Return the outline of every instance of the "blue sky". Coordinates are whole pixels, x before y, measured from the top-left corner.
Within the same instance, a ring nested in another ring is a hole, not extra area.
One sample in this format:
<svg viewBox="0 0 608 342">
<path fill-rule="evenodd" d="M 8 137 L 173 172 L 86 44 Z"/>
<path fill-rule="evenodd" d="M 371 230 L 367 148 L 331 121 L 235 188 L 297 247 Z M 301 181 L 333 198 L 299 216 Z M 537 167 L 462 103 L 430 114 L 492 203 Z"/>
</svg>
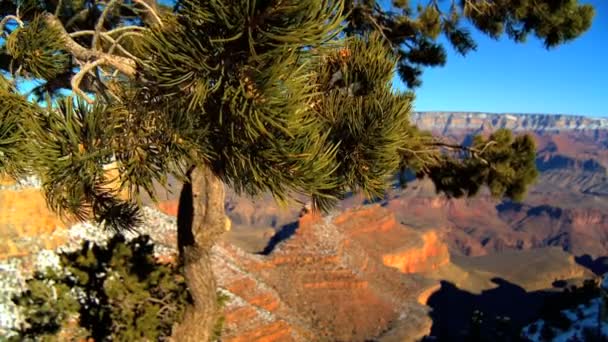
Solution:
<svg viewBox="0 0 608 342">
<path fill-rule="evenodd" d="M 608 117 L 608 2 L 604 0 L 590 0 L 583 2 L 593 4 L 596 9 L 596 16 L 591 30 L 577 40 L 554 49 L 546 50 L 540 41 L 531 36 L 525 44 L 516 44 L 506 39 L 495 41 L 477 33 L 473 34 L 478 42 L 478 50 L 465 57 L 458 56 L 452 49 L 448 47 L 448 61 L 443 68 L 426 69 L 422 77 L 423 85 L 416 91 L 417 97 L 414 107 L 416 111 L 431 111 L 435 110 L 525 113 L 576 114 L 599 117 Z M 395 81 L 396 87 L 403 87 L 400 81 Z"/>
</svg>

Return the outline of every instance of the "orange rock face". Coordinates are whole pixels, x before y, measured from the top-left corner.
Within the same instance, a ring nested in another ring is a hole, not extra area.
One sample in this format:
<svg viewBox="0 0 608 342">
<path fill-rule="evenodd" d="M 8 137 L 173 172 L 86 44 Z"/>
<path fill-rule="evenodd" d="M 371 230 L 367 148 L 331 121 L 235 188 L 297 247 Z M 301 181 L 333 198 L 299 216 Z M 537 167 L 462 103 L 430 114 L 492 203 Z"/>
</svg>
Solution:
<svg viewBox="0 0 608 342">
<path fill-rule="evenodd" d="M 29 236 L 33 237 L 38 235 L 51 233 L 57 229 L 66 226 L 56 215 L 47 208 L 45 199 L 41 192 L 36 189 L 25 189 L 18 191 L 4 190 L 0 192 L 0 203 L 2 203 L 0 210 L 0 224 L 12 226 L 18 235 L 23 236 Z"/>
<path fill-rule="evenodd" d="M 178 209 L 178 202 L 177 200 L 173 200 L 171 201 L 167 201 L 159 202 L 156 206 L 159 210 L 167 215 L 177 217 Z"/>
<path fill-rule="evenodd" d="M 410 249 L 389 254 L 383 255 L 383 261 L 385 265 L 395 267 L 405 273 L 413 273 L 426 272 L 434 270 L 443 265 L 449 263 L 449 252 L 446 244 L 439 240 L 436 232 L 433 231 L 424 233 L 422 237 L 423 241 L 421 248 Z"/>
<path fill-rule="evenodd" d="M 429 299 L 435 292 L 440 290 L 441 289 L 441 285 L 440 284 L 436 284 L 436 285 L 425 290 L 419 295 L 417 299 L 419 303 L 425 305 L 427 304 Z"/>
<path fill-rule="evenodd" d="M 223 341 L 230 342 L 285 342 L 294 341 L 294 339 L 291 335 L 291 329 L 285 321 L 276 321 L 278 322 L 273 322 L 259 328 L 248 331 L 241 334 L 237 337 L 228 338 L 224 338 Z"/>
<path fill-rule="evenodd" d="M 61 217 L 47 207 L 46 200 L 41 190 L 36 188 L 24 188 L 18 190 L 0 189 L 0 260 L 12 257 L 24 256 L 39 248 L 54 249 L 66 242 L 64 230 L 74 223 Z M 105 170 L 110 187 L 118 187 L 118 172 L 114 165 L 108 165 Z M 4 176 L 0 178 L 0 185 L 8 186 L 17 183 L 12 178 Z M 129 198 L 126 190 L 117 194 L 122 198 Z"/>
<path fill-rule="evenodd" d="M 26 255 L 31 253 L 32 249 L 31 244 L 36 244 L 43 248 L 53 249 L 65 243 L 65 239 L 59 233 L 69 225 L 61 220 L 56 214 L 48 209 L 44 197 L 38 189 L 24 189 L 19 191 L 7 190 L 0 190 L 0 259 Z"/>
<path fill-rule="evenodd" d="M 445 249 L 434 232 L 421 233 L 400 225 L 389 211 L 378 206 L 367 208 L 350 210 L 333 218 L 324 218 L 307 215 L 300 218 L 298 228 L 290 238 L 282 242 L 267 256 L 247 254 L 225 243 L 217 247 L 214 262 L 214 270 L 218 276 L 220 286 L 228 292 L 231 298 L 226 308 L 226 328 L 223 335 L 226 341 L 320 341 L 324 340 L 363 341 L 377 337 L 396 327 L 404 328 L 401 319 L 407 316 L 407 335 L 414 339 L 428 333 L 429 321 L 419 296 L 429 296 L 428 290 L 435 288 L 436 282 L 425 278 L 412 278 L 383 260 L 385 251 L 410 251 L 410 258 L 400 259 L 416 263 L 406 268 L 412 272 L 431 271 L 435 265 L 450 259 L 443 253 Z M 425 258 L 434 259 L 430 263 Z"/>
<path fill-rule="evenodd" d="M 407 228 L 398 223 L 395 216 L 386 210 L 381 210 L 377 207 L 373 206 L 353 212 L 348 211 L 335 218 L 334 223 L 340 227 L 346 235 L 371 248 L 381 253 L 382 262 L 387 266 L 396 268 L 405 273 L 422 273 L 432 271 L 450 262 L 448 247 L 439 237 L 438 233 L 433 230 L 429 230 L 417 232 Z"/>
</svg>

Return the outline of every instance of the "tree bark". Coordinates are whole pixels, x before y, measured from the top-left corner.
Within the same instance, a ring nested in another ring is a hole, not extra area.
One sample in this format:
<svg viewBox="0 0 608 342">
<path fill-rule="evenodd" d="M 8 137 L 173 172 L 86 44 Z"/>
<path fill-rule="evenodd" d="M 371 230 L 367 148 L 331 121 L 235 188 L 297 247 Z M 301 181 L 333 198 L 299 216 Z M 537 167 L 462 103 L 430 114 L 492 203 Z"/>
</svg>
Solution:
<svg viewBox="0 0 608 342">
<path fill-rule="evenodd" d="M 225 194 L 223 182 L 208 168 L 204 167 L 195 167 L 189 171 L 190 183 L 184 185 L 180 197 L 178 212 L 178 246 L 181 260 L 184 266 L 185 277 L 194 303 L 187 308 L 183 321 L 173 329 L 172 340 L 178 342 L 202 342 L 211 341 L 216 323 L 220 314 L 217 299 L 217 284 L 212 270 L 211 253 L 212 247 L 228 227 L 229 222 L 226 217 L 224 208 Z"/>
</svg>

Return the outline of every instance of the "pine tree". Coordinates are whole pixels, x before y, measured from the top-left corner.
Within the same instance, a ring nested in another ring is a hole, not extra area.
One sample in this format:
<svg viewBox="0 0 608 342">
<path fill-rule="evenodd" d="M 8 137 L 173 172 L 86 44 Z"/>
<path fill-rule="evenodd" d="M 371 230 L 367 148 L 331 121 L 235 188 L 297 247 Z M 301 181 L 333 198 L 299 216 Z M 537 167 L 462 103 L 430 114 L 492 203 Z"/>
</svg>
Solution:
<svg viewBox="0 0 608 342">
<path fill-rule="evenodd" d="M 310 196 L 314 210 L 328 211 L 346 192 L 358 191 L 373 199 L 383 193 L 389 179 L 399 170 L 409 170 L 433 180 L 438 190 L 452 196 L 473 195 L 487 185 L 494 196 L 520 198 L 536 176 L 533 140 L 528 136 L 514 137 L 506 130 L 486 138 L 477 138 L 471 146 L 452 145 L 417 129 L 407 121 L 414 93 L 394 91 L 390 83 L 396 69 L 411 87 L 417 85 L 418 65 L 436 65 L 444 59 L 443 49 L 433 41 L 443 31 L 461 53 L 472 49 L 475 43 L 456 25 L 463 17 L 491 36 L 499 35 L 504 25 L 509 36 L 522 40 L 531 31 L 551 46 L 576 38 L 588 28 L 594 10 L 571 1 L 466 1 L 454 4 L 446 14 L 433 2 L 413 13 L 405 1 L 394 2 L 399 12 L 385 12 L 373 1 L 309 0 L 179 0 L 172 9 L 150 0 L 17 0 L 1 2 L 0 101 L 0 171 L 17 177 L 32 173 L 40 178 L 49 206 L 63 215 L 83 220 L 91 218 L 111 229 L 128 229 L 138 224 L 139 191 L 145 191 L 154 198 L 154 183 L 164 184 L 169 174 L 184 181 L 178 216 L 178 245 L 193 303 L 172 335 L 179 341 L 208 341 L 218 318 L 215 280 L 211 268 L 211 248 L 230 223 L 224 212 L 224 184 L 249 196 L 269 191 L 279 202 L 286 202 L 296 194 Z M 18 90 L 25 79 L 42 82 L 28 95 Z"/>
</svg>

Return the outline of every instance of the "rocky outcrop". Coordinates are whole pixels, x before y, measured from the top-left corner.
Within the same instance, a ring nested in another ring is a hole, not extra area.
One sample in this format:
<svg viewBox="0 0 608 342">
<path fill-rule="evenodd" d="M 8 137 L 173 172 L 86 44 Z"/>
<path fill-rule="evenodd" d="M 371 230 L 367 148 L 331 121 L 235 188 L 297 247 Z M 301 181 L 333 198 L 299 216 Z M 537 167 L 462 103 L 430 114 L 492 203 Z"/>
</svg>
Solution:
<svg viewBox="0 0 608 342">
<path fill-rule="evenodd" d="M 386 207 L 397 216 L 400 221 L 410 226 L 441 227 L 442 240 L 448 244 L 449 250 L 453 253 L 470 256 L 481 256 L 511 250 L 525 250 L 543 247 L 557 246 L 575 255 L 589 254 L 595 257 L 606 255 L 608 251 L 608 203 L 602 197 L 574 196 L 565 193 L 557 194 L 531 193 L 523 203 L 517 203 L 495 199 L 485 194 L 469 199 L 450 199 L 438 197 L 431 194 L 416 192 L 416 182 L 404 192 L 396 191 L 387 200 Z"/>
<path fill-rule="evenodd" d="M 439 240 L 436 232 L 433 231 L 422 234 L 422 238 L 423 242 L 420 248 L 397 251 L 383 256 L 383 261 L 385 265 L 397 268 L 404 273 L 414 273 L 427 272 L 449 263 L 449 255 L 447 245 L 443 242 Z"/>
<path fill-rule="evenodd" d="M 393 215 L 377 205 L 348 211 L 337 215 L 323 218 L 311 215 L 301 216 L 297 228 L 291 237 L 279 243 L 266 256 L 249 254 L 231 245 L 225 244 L 216 248 L 215 269 L 222 287 L 230 299 L 226 311 L 227 323 L 224 338 L 228 341 L 317 341 L 326 339 L 335 340 L 360 341 L 397 334 L 411 341 L 428 333 L 431 323 L 420 297 L 428 296 L 428 290 L 436 287 L 437 282 L 419 275 L 407 275 L 383 261 L 384 253 L 393 249 L 405 252 L 409 246 L 416 267 L 407 267 L 410 272 L 432 271 L 434 262 L 424 262 L 425 253 L 432 257 L 428 247 L 442 248 L 439 241 L 431 241 L 436 234 L 419 232 L 397 223 Z"/>
</svg>

